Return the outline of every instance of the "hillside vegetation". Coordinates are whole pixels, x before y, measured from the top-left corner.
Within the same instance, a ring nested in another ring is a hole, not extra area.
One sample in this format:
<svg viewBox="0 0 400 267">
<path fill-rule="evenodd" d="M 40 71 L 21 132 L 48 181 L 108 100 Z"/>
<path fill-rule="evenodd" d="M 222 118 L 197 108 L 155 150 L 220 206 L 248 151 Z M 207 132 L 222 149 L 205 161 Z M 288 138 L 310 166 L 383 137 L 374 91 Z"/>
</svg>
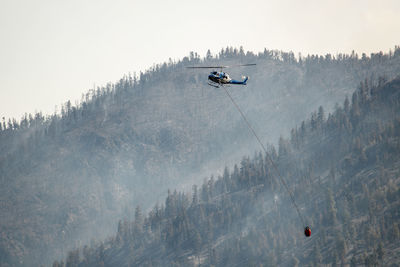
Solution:
<svg viewBox="0 0 400 267">
<path fill-rule="evenodd" d="M 170 62 L 155 66 L 147 72 L 126 76 L 116 83 L 93 89 L 86 94 L 74 105 L 69 101 L 62 105 L 60 112 L 52 115 L 28 114 L 21 119 L 2 120 L 0 132 L 0 263 L 15 265 L 38 265 L 65 256 L 66 251 L 89 241 L 93 238 L 100 239 L 112 234 L 119 218 L 133 218 L 137 204 L 146 210 L 167 196 L 167 188 L 183 189 L 214 173 L 223 173 L 223 166 L 231 166 L 241 158 L 259 148 L 231 104 L 222 91 L 206 86 L 207 72 L 187 70 L 185 66 L 210 65 L 230 65 L 240 63 L 257 63 L 255 67 L 229 70 L 230 76 L 251 75 L 247 87 L 230 87 L 231 92 L 265 143 L 279 140 L 280 134 L 289 135 L 289 130 L 319 107 L 324 106 L 326 113 L 334 110 L 335 103 L 343 101 L 359 83 L 367 78 L 371 85 L 378 83 L 381 76 L 391 79 L 400 73 L 400 50 L 397 46 L 394 52 L 358 56 L 357 54 L 296 57 L 291 53 L 267 50 L 258 54 L 230 48 L 224 49 L 216 56 L 209 54 L 202 59 L 194 53 L 178 62 Z"/>
</svg>

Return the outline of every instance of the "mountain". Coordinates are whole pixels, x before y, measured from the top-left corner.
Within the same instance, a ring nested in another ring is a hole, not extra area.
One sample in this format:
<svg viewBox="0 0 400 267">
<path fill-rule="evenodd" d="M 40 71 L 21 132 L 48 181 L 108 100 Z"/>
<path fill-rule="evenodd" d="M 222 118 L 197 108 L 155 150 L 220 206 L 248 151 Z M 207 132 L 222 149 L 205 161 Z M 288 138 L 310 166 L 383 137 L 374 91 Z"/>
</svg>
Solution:
<svg viewBox="0 0 400 267">
<path fill-rule="evenodd" d="M 66 266 L 316 266 L 324 265 L 333 266 L 397 266 L 400 260 L 400 233 L 399 228 L 400 212 L 400 77 L 388 82 L 382 80 L 374 85 L 363 83 L 352 96 L 351 105 L 348 99 L 326 118 L 322 108 L 302 124 L 300 128 L 293 128 L 291 138 L 280 140 L 278 150 L 271 146 L 268 153 L 272 160 L 261 153 L 255 155 L 253 159 L 246 157 L 230 171 L 226 168 L 223 175 L 206 180 L 201 187 L 194 186 L 192 193 L 178 192 L 169 192 L 164 204 L 155 206 L 145 217 L 138 206 L 133 221 L 123 220 L 119 222 L 117 233 L 105 241 L 71 251 L 65 261 Z M 303 233 L 304 226 L 297 215 L 288 193 L 279 181 L 271 162 L 278 166 L 279 173 L 286 181 L 293 194 L 307 225 L 311 225 L 312 235 L 309 239 Z M 65 266 L 63 261 L 55 261 L 53 266 Z"/>
<path fill-rule="evenodd" d="M 26 115 L 19 121 L 12 119 L 2 122 L 0 134 L 0 234 L 0 263 L 15 265 L 37 265 L 50 263 L 56 258 L 61 258 L 69 250 L 94 238 L 101 239 L 112 234 L 119 218 L 133 218 L 138 204 L 145 211 L 166 196 L 168 188 L 184 189 L 213 173 L 222 173 L 224 165 L 231 166 L 243 156 L 259 149 L 232 105 L 221 90 L 211 88 L 206 84 L 207 72 L 187 70 L 185 66 L 204 65 L 233 65 L 239 63 L 256 63 L 257 66 L 244 69 L 232 69 L 229 74 L 235 78 L 243 74 L 250 75 L 247 87 L 233 87 L 229 89 L 263 141 L 277 140 L 281 133 L 286 133 L 320 106 L 325 106 L 325 112 L 333 111 L 336 103 L 344 100 L 361 81 L 378 82 L 378 77 L 394 78 L 400 71 L 400 48 L 396 47 L 394 52 L 358 56 L 357 54 L 296 57 L 291 53 L 267 50 L 258 54 L 230 48 L 224 49 L 214 58 L 209 54 L 202 60 L 194 53 L 178 62 L 170 62 L 155 66 L 149 71 L 135 75 L 127 75 L 118 82 L 91 90 L 74 106 L 70 101 L 62 105 L 60 113 L 46 116 L 39 113 Z"/>
</svg>

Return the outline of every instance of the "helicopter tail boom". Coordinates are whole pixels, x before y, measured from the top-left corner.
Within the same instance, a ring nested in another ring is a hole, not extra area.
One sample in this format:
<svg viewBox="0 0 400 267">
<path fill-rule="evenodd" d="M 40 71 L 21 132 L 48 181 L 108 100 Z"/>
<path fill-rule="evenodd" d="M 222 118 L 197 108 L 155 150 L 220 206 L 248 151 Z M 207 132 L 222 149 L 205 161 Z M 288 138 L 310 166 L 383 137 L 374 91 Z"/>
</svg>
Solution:
<svg viewBox="0 0 400 267">
<path fill-rule="evenodd" d="M 231 80 L 230 82 L 231 84 L 235 84 L 246 85 L 248 80 L 248 76 L 245 76 L 243 81 Z"/>
</svg>

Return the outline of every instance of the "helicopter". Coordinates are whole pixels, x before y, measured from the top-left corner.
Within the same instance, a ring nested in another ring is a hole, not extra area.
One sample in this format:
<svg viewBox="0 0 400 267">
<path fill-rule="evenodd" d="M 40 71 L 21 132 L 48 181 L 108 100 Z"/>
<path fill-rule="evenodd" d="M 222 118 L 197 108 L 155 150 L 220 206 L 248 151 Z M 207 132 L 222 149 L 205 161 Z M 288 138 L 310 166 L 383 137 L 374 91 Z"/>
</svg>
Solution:
<svg viewBox="0 0 400 267">
<path fill-rule="evenodd" d="M 253 66 L 257 64 L 239 64 L 241 65 L 225 66 L 204 66 L 192 67 L 188 67 L 186 68 L 197 69 L 220 69 L 220 71 L 212 71 L 208 76 L 208 80 L 209 80 L 208 84 L 211 86 L 218 88 L 221 86 L 233 84 L 240 85 L 246 85 L 249 77 L 248 76 L 244 76 L 242 81 L 231 79 L 228 73 L 221 71 L 225 68 L 237 67 L 242 66 Z"/>
</svg>

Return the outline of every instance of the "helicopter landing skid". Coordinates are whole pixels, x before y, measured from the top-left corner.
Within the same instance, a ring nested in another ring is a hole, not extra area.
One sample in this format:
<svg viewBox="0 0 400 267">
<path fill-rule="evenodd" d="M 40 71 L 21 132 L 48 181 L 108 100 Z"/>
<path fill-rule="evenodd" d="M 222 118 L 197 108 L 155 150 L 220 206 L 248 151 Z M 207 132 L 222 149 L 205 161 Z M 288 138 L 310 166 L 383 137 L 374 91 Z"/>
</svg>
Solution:
<svg viewBox="0 0 400 267">
<path fill-rule="evenodd" d="M 209 83 L 207 84 L 213 87 L 218 88 L 219 88 L 219 86 L 214 84 Z"/>
</svg>

